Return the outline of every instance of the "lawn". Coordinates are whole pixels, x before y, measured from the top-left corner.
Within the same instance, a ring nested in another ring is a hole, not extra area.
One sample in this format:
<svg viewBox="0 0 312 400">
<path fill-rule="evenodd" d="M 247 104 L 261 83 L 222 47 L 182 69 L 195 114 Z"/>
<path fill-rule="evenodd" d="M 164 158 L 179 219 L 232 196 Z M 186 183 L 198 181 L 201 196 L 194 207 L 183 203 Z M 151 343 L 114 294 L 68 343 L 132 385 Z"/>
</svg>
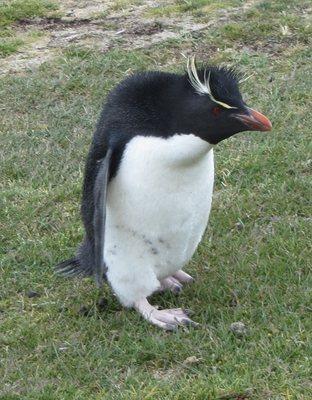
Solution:
<svg viewBox="0 0 312 400">
<path fill-rule="evenodd" d="M 0 360 L 0 400 L 105 399 L 120 400 L 293 399 L 312 399 L 311 362 L 311 303 L 311 153 L 311 22 L 308 1 L 227 1 L 215 0 L 142 2 L 116 1 L 102 9 L 96 1 L 88 22 L 82 22 L 84 9 L 94 2 L 80 1 L 81 22 L 63 22 L 71 16 L 65 6 L 68 2 L 30 0 L 5 2 L 0 8 L 0 101 L 1 159 Z M 216 146 L 216 182 L 210 222 L 201 245 L 186 270 L 197 279 L 178 296 L 168 293 L 155 295 L 152 302 L 162 307 L 186 307 L 194 311 L 193 319 L 201 324 L 199 328 L 168 333 L 148 324 L 133 311 L 122 309 L 108 287 L 104 288 L 107 304 L 101 307 L 97 305 L 97 290 L 92 280 L 67 280 L 54 275 L 52 266 L 72 255 L 83 234 L 79 213 L 84 161 L 95 125 L 105 96 L 116 83 L 135 70 L 155 69 L 181 72 L 185 67 L 184 55 L 194 54 L 201 60 L 216 64 L 234 65 L 249 77 L 240 88 L 248 103 L 268 116 L 274 125 L 271 133 L 244 132 Z M 61 29 L 95 29 L 110 37 L 109 45 L 103 49 L 97 37 L 59 41 L 59 47 L 53 46 Z M 230 331 L 230 325 L 238 320 L 245 324 L 247 330 L 241 337 Z M 164 35 L 167 26 L 172 35 Z"/>
</svg>

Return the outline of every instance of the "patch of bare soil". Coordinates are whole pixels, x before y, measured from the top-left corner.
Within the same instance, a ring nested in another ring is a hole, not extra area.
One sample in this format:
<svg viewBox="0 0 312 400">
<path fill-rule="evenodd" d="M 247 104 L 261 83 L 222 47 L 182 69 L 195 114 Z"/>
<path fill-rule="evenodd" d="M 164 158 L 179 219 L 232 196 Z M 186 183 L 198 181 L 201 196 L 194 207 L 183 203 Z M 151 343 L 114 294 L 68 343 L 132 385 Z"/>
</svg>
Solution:
<svg viewBox="0 0 312 400">
<path fill-rule="evenodd" d="M 60 9 L 61 13 L 66 17 L 63 18 L 76 19 L 92 19 L 95 15 L 107 13 L 115 3 L 114 1 L 104 0 L 64 0 L 60 2 Z"/>
<path fill-rule="evenodd" d="M 0 76 L 10 72 L 21 72 L 27 69 L 34 69 L 38 67 L 45 62 L 53 58 L 55 54 L 48 46 L 50 39 L 46 36 L 27 46 L 27 49 L 20 51 L 0 60 Z"/>
<path fill-rule="evenodd" d="M 95 49 L 101 52 L 105 52 L 117 46 L 122 49 L 135 49 L 148 47 L 168 39 L 178 38 L 185 34 L 203 30 L 214 24 L 226 23 L 232 15 L 245 11 L 254 5 L 255 1 L 248 1 L 240 8 L 233 8 L 229 10 L 219 10 L 214 17 L 205 23 L 197 23 L 190 14 L 181 14 L 170 17 L 157 17 L 157 20 L 145 17 L 146 11 L 163 5 L 168 5 L 168 1 L 161 0 L 157 1 L 149 0 L 140 5 L 134 6 L 130 5 L 126 8 L 115 11 L 113 7 L 115 2 L 95 0 L 69 0 L 61 3 L 62 18 L 23 19 L 17 22 L 14 28 L 18 35 L 22 35 L 32 30 L 40 31 L 43 35 L 36 41 L 26 45 L 17 53 L 0 60 L 0 74 L 15 73 L 34 68 L 53 58 L 72 45 Z"/>
</svg>

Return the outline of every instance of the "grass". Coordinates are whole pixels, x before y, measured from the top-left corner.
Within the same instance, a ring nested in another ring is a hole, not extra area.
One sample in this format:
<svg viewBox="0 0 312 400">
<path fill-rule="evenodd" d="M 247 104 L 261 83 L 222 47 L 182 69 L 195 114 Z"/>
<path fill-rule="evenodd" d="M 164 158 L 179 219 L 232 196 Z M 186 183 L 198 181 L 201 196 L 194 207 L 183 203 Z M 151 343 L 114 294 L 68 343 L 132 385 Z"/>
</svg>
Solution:
<svg viewBox="0 0 312 400">
<path fill-rule="evenodd" d="M 43 36 L 42 32 L 35 30 L 31 30 L 26 32 L 18 33 L 13 30 L 9 28 L 9 29 L 0 30 L 0 58 L 4 58 L 19 51 L 22 46 L 26 44 L 30 44 L 35 41 L 39 38 Z"/>
<path fill-rule="evenodd" d="M 217 9 L 224 9 L 224 8 L 241 4 L 241 0 L 177 0 L 172 2 L 170 4 L 164 3 L 154 7 L 148 9 L 146 15 L 155 17 L 177 15 L 183 13 L 194 13 L 198 16 L 203 16 L 206 14 L 209 18 L 210 14 L 208 13 Z"/>
<path fill-rule="evenodd" d="M 45 16 L 47 12 L 51 11 L 55 11 L 57 8 L 56 4 L 50 1 L 44 0 L 14 0 L 12 1 L 4 1 L 0 6 L 0 27 L 6 26 L 11 24 L 16 21 L 28 18 L 41 17 Z"/>
<path fill-rule="evenodd" d="M 25 19 L 31 19 L 37 17 L 43 17 L 51 15 L 57 10 L 57 5 L 53 2 L 45 0 L 14 0 L 12 1 L 5 1 L 0 4 L 0 57 L 5 57 L 15 53 L 25 44 L 24 35 L 12 29 L 12 24 Z"/>
<path fill-rule="evenodd" d="M 127 0 L 115 0 L 112 5 L 111 8 L 113 11 L 116 11 L 124 9 L 128 9 L 129 5 L 129 1 Z M 138 6 L 142 4 L 143 3 L 142 0 L 136 0 L 131 2 L 131 6 Z"/>
<path fill-rule="evenodd" d="M 7 56 L 13 53 L 15 53 L 18 49 L 23 43 L 24 42 L 20 39 L 18 38 L 12 38 L 8 37 L 10 38 L 0 38 L 2 39 L 0 43 L 0 56 Z"/>
<path fill-rule="evenodd" d="M 269 1 L 255 4 L 247 13 L 216 27 L 148 48 L 129 52 L 115 48 L 104 54 L 74 47 L 32 72 L 0 78 L 1 140 L 1 207 L 0 354 L 0 400 L 96 399 L 175 399 L 279 399 L 304 400 L 312 397 L 310 360 L 311 356 L 311 196 L 310 173 L 311 167 L 310 112 L 311 98 L 310 51 L 307 21 L 299 15 L 309 3 L 277 0 L 272 8 Z M 122 309 L 107 287 L 108 305 L 103 312 L 96 307 L 97 292 L 91 280 L 64 280 L 53 275 L 52 267 L 59 261 L 72 255 L 83 234 L 79 217 L 79 203 L 84 160 L 103 99 L 110 89 L 130 71 L 144 69 L 182 70 L 185 62 L 179 53 L 195 50 L 202 59 L 209 57 L 211 62 L 237 64 L 244 73 L 255 74 L 241 86 L 247 103 L 271 117 L 274 129 L 271 133 L 242 133 L 216 146 L 216 187 L 209 226 L 201 245 L 186 270 L 196 276 L 196 284 L 186 288 L 178 298 L 170 294 L 154 296 L 153 302 L 163 307 L 183 306 L 195 311 L 194 319 L 202 324 L 198 330 L 165 333 L 141 320 L 135 312 Z M 248 334 L 240 339 L 229 331 L 230 323 L 242 320 L 248 328 Z M 287 18 L 290 36 L 282 34 L 277 27 L 286 25 Z M 256 31 L 263 23 L 267 26 L 251 39 L 248 34 Z M 27 292 L 35 290 L 41 296 L 29 298 Z M 192 364 L 185 361 L 191 356 L 197 357 Z M 236 30 L 224 27 L 235 24 Z M 211 51 L 214 44 L 221 50 Z M 239 29 L 246 34 L 236 34 Z M 89 311 L 81 310 L 83 304 Z"/>
</svg>

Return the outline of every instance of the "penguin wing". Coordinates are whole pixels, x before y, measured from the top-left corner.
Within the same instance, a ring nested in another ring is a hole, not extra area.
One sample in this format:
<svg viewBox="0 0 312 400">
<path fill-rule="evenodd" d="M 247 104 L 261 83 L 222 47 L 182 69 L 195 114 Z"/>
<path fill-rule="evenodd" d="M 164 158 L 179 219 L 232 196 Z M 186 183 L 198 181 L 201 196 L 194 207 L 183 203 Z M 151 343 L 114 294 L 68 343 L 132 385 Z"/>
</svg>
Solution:
<svg viewBox="0 0 312 400">
<path fill-rule="evenodd" d="M 87 160 L 85 172 L 83 194 L 81 211 L 85 229 L 85 237 L 77 252 L 76 257 L 63 261 L 55 267 L 56 273 L 65 276 L 76 276 L 81 275 L 86 276 L 95 275 L 98 285 L 101 287 L 105 270 L 104 255 L 105 230 L 107 189 L 109 180 L 109 170 L 112 154 L 112 150 L 104 145 L 102 146 L 91 146 Z"/>
<path fill-rule="evenodd" d="M 104 158 L 99 161 L 100 165 L 94 184 L 94 214 L 93 218 L 94 240 L 94 270 L 97 284 L 100 288 L 103 282 L 103 278 L 105 270 L 104 255 L 105 229 L 106 215 L 106 206 L 107 190 L 109 174 L 109 168 L 112 150 L 108 149 Z"/>
</svg>

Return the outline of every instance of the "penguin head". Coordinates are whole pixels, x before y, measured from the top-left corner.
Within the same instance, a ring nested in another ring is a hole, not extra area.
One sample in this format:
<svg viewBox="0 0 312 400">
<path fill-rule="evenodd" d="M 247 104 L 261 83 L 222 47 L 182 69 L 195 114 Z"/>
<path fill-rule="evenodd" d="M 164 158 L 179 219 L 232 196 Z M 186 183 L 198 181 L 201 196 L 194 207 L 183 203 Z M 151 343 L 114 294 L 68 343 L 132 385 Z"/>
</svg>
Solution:
<svg viewBox="0 0 312 400">
<path fill-rule="evenodd" d="M 184 77 L 184 85 L 185 95 L 180 97 L 180 113 L 179 121 L 182 131 L 187 124 L 187 131 L 198 136 L 212 144 L 215 144 L 237 133 L 245 131 L 270 131 L 272 127 L 271 123 L 268 118 L 259 112 L 252 109 L 245 103 L 239 90 L 239 78 L 236 72 L 232 69 L 213 67 L 209 67 L 198 70 L 196 69 L 194 57 L 188 61 L 187 72 Z"/>
</svg>

